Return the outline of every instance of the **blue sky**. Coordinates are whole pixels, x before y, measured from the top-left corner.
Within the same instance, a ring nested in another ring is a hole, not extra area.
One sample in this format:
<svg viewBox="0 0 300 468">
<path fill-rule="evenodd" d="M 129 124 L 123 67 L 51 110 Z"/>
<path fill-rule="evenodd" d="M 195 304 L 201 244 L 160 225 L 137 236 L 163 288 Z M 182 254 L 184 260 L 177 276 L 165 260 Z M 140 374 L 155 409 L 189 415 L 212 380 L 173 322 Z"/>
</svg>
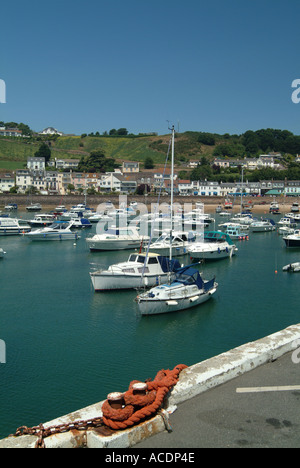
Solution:
<svg viewBox="0 0 300 468">
<path fill-rule="evenodd" d="M 6 82 L 6 104 L 0 104 L 0 120 L 28 123 L 37 132 L 50 125 L 65 133 L 103 132 L 124 127 L 131 133 L 148 132 L 168 133 L 168 119 L 181 133 L 188 130 L 238 134 L 250 129 L 271 128 L 286 129 L 300 135 L 300 105 L 292 103 L 292 81 L 300 77 L 299 47 L 300 43 L 300 0 L 159 0 L 86 0 L 14 1 L 1 4 L 0 53 L 0 78 Z"/>
</svg>

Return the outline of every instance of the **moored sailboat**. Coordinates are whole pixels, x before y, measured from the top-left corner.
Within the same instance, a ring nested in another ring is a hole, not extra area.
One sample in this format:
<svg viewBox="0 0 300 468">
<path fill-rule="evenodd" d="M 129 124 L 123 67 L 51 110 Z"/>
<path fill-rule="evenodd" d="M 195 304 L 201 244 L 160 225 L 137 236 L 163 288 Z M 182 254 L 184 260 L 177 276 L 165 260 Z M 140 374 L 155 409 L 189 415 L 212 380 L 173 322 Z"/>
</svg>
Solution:
<svg viewBox="0 0 300 468">
<path fill-rule="evenodd" d="M 168 282 L 150 289 L 151 290 L 140 294 L 135 298 L 141 315 L 153 315 L 172 312 L 191 308 L 206 302 L 216 291 L 218 286 L 214 278 L 209 281 L 204 281 L 197 269 L 190 265 L 177 271 L 173 280 L 170 276 Z M 170 240 L 172 239 L 173 194 L 174 168 L 174 149 L 175 131 L 173 125 L 172 130 L 172 153 L 171 176 L 171 212 L 170 235 Z M 170 242 L 170 259 L 172 259 L 172 243 Z"/>
</svg>

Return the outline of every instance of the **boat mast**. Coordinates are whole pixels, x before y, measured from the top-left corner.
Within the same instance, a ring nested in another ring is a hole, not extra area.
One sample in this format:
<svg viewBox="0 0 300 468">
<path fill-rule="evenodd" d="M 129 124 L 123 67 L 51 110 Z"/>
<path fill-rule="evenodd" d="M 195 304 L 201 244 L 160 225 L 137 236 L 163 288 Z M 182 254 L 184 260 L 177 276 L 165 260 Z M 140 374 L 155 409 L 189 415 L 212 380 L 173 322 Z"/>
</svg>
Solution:
<svg viewBox="0 0 300 468">
<path fill-rule="evenodd" d="M 174 189 L 174 145 L 175 133 L 174 124 L 172 127 L 172 137 L 171 158 L 171 196 L 170 205 L 171 203 L 170 222 L 170 261 L 172 258 L 172 240 L 173 220 L 173 199 L 174 193 L 173 195 Z"/>
<path fill-rule="evenodd" d="M 243 211 L 243 201 L 242 203 L 243 197 L 243 185 L 244 187 L 243 180 L 244 169 L 242 166 L 242 177 L 241 192 L 241 214 Z"/>
</svg>

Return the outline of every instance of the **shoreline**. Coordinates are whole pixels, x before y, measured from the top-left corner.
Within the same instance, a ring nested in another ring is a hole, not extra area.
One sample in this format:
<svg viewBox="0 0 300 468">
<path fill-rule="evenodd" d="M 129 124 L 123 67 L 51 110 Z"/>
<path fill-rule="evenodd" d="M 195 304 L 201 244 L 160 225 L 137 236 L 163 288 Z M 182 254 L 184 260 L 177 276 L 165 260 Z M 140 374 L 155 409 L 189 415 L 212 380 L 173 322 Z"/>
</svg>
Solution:
<svg viewBox="0 0 300 468">
<path fill-rule="evenodd" d="M 84 203 L 84 196 L 80 195 L 70 195 L 66 196 L 50 195 L 35 195 L 30 198 L 26 195 L 0 194 L 0 212 L 5 212 L 4 208 L 7 203 L 17 203 L 19 210 L 26 210 L 26 207 L 32 203 L 40 203 L 42 206 L 42 212 L 53 211 L 58 205 L 65 205 L 67 210 L 72 206 L 80 203 Z M 87 196 L 87 205 L 96 211 L 98 206 L 109 201 L 118 209 L 121 199 L 128 203 L 135 201 L 147 206 L 148 211 L 157 204 L 158 196 L 138 196 L 130 195 L 128 196 L 110 195 Z M 296 202 L 300 204 L 300 197 L 291 197 L 283 199 L 280 197 L 276 198 L 272 197 L 244 197 L 244 203 L 251 201 L 252 205 L 252 212 L 258 214 L 269 214 L 270 204 L 275 201 L 279 206 L 280 215 L 290 212 L 293 203 Z M 220 205 L 224 206 L 225 197 L 210 197 L 206 199 L 202 197 L 194 196 L 174 196 L 174 204 L 178 204 L 184 207 L 186 206 L 189 211 L 196 206 L 196 203 L 204 203 L 204 213 L 215 213 L 216 207 Z M 224 210 L 229 212 L 236 213 L 241 211 L 241 202 L 240 197 L 236 197 L 234 201 L 233 196 L 231 199 L 234 204 L 232 209 Z M 170 203 L 169 197 L 164 196 L 160 198 L 160 205 L 165 205 Z"/>
</svg>

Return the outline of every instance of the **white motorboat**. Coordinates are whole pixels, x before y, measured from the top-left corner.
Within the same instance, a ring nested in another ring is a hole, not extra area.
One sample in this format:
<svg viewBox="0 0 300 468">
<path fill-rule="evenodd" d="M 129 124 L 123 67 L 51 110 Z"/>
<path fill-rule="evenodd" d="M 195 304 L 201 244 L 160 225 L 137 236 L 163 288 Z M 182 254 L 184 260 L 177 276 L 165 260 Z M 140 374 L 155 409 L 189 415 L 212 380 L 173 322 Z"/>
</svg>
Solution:
<svg viewBox="0 0 300 468">
<path fill-rule="evenodd" d="M 136 211 L 131 208 L 119 208 L 117 209 L 106 212 L 108 213 L 106 214 L 116 220 L 117 219 L 125 218 L 129 221 L 132 217 L 136 215 Z"/>
<path fill-rule="evenodd" d="M 191 266 L 186 266 L 177 271 L 173 282 L 160 285 L 153 288 L 149 291 L 138 295 L 136 299 L 141 315 L 150 315 L 168 313 L 188 309 L 204 303 L 212 297 L 217 290 L 218 285 L 215 281 L 215 278 L 209 281 L 203 280 L 199 271 Z"/>
<path fill-rule="evenodd" d="M 82 203 L 75 205 L 74 204 L 71 208 L 71 211 L 76 212 L 82 212 L 82 213 L 87 211 L 91 211 L 91 207 L 90 209 L 86 204 L 87 203 L 80 204 Z"/>
<path fill-rule="evenodd" d="M 0 221 L 0 236 L 2 235 L 6 236 L 7 235 L 16 235 L 23 234 L 31 230 L 31 226 L 28 225 L 26 221 L 21 220 L 14 218 L 2 218 L 1 216 Z"/>
<path fill-rule="evenodd" d="M 276 226 L 273 220 L 255 220 L 257 221 L 253 221 L 250 225 L 249 228 L 252 233 L 263 232 L 270 232 L 275 230 L 276 228 Z"/>
<path fill-rule="evenodd" d="M 99 221 L 104 222 L 112 222 L 113 220 L 113 218 L 105 214 L 101 213 L 95 213 L 88 217 L 88 218 L 91 223 L 98 223 Z"/>
<path fill-rule="evenodd" d="M 238 223 L 244 225 L 248 225 L 249 227 L 253 221 L 253 217 L 251 213 L 239 213 L 235 215 L 230 219 L 233 222 Z"/>
<path fill-rule="evenodd" d="M 300 214 L 290 212 L 290 213 L 285 214 L 285 217 L 291 218 L 294 222 L 299 223 L 300 223 Z"/>
<path fill-rule="evenodd" d="M 44 227 L 53 224 L 54 220 L 55 220 L 55 216 L 50 214 L 39 214 L 34 216 L 34 219 L 26 221 L 32 227 Z"/>
<path fill-rule="evenodd" d="M 278 234 L 280 235 L 284 235 L 286 236 L 294 233 L 295 229 L 293 228 L 291 228 L 287 226 L 280 226 L 278 229 Z"/>
<path fill-rule="evenodd" d="M 269 213 L 275 214 L 279 214 L 279 204 L 277 202 L 273 202 L 270 204 Z"/>
<path fill-rule="evenodd" d="M 42 208 L 41 204 L 37 203 L 31 203 L 30 205 L 26 207 L 26 210 L 31 212 L 33 211 L 37 212 L 35 211 L 41 211 L 42 209 Z"/>
<path fill-rule="evenodd" d="M 186 230 L 193 230 L 200 231 L 204 229 L 204 228 L 208 228 L 211 221 L 207 222 L 203 216 L 203 218 L 191 217 L 187 215 L 187 216 L 182 219 L 182 228 Z"/>
<path fill-rule="evenodd" d="M 65 212 L 67 212 L 67 209 L 65 205 L 60 205 L 56 207 L 54 211 L 54 215 L 56 216 L 60 216 L 61 215 Z"/>
<path fill-rule="evenodd" d="M 295 201 L 292 205 L 291 210 L 292 213 L 299 213 L 299 204 L 296 202 Z"/>
<path fill-rule="evenodd" d="M 18 205 L 15 203 L 10 203 L 6 205 L 5 208 L 6 211 L 13 211 L 18 209 Z"/>
<path fill-rule="evenodd" d="M 168 232 L 163 233 L 160 237 L 149 246 L 149 251 L 159 253 L 160 255 L 167 256 L 170 254 L 170 247 L 172 247 L 172 256 L 181 256 L 187 254 L 189 245 L 195 241 L 195 234 L 191 231 L 172 231 L 171 234 Z"/>
<path fill-rule="evenodd" d="M 76 217 L 78 218 L 73 218 L 71 224 L 71 229 L 83 229 L 92 228 L 92 225 L 88 218 L 80 217 Z"/>
<path fill-rule="evenodd" d="M 68 223 L 63 222 L 59 221 L 55 221 L 52 225 L 44 228 L 40 228 L 27 233 L 23 236 L 33 241 L 58 241 L 71 240 L 75 240 L 79 239 L 78 233 L 71 230 L 72 222 Z"/>
<path fill-rule="evenodd" d="M 209 224 L 214 222 L 216 220 L 208 214 L 205 214 L 201 208 L 196 208 L 191 211 L 186 213 L 185 218 L 188 219 L 192 219 L 197 221 L 201 221 L 204 224 Z"/>
<path fill-rule="evenodd" d="M 64 205 L 60 205 L 56 207 L 55 210 L 56 211 L 62 211 L 66 210 L 66 206 Z"/>
<path fill-rule="evenodd" d="M 227 211 L 223 211 L 219 213 L 219 216 L 222 217 L 227 217 L 227 218 L 231 216 L 231 212 Z"/>
<path fill-rule="evenodd" d="M 292 263 L 285 266 L 284 266 L 282 270 L 284 271 L 291 272 L 300 272 L 300 262 L 295 262 L 297 263 Z"/>
<path fill-rule="evenodd" d="M 83 212 L 70 210 L 71 211 L 65 211 L 60 214 L 59 219 L 62 221 L 68 221 L 82 217 L 83 217 Z"/>
<path fill-rule="evenodd" d="M 300 246 L 300 230 L 298 229 L 297 229 L 291 234 L 283 237 L 283 239 L 286 245 L 286 247 L 292 247 L 299 248 Z"/>
<path fill-rule="evenodd" d="M 0 258 L 4 258 L 4 257 L 6 253 L 1 247 L 0 249 Z"/>
<path fill-rule="evenodd" d="M 223 232 L 219 231 L 209 231 L 204 233 L 204 236 L 198 241 L 191 245 L 188 249 L 188 253 L 193 259 L 210 261 L 208 260 L 220 260 L 226 258 L 231 258 L 238 250 L 236 246 L 228 235 Z"/>
<path fill-rule="evenodd" d="M 198 271 L 190 266 L 182 268 L 176 272 L 174 281 L 170 276 L 166 283 L 150 289 L 151 291 L 140 294 L 135 298 L 141 315 L 151 315 L 172 312 L 191 308 L 206 302 L 216 291 L 218 286 L 214 278 L 209 281 L 204 281 Z M 172 241 L 173 194 L 174 184 L 174 150 L 175 130 L 173 125 L 172 130 L 172 140 L 171 181 L 171 229 L 169 235 Z M 169 257 L 172 261 L 172 244 L 170 241 L 169 246 Z"/>
<path fill-rule="evenodd" d="M 105 269 L 98 268 L 90 273 L 91 280 L 95 291 L 103 291 L 119 289 L 131 289 L 143 287 L 150 287 L 161 284 L 167 280 L 169 274 L 181 268 L 181 266 L 178 260 L 171 260 L 154 253 L 134 253 L 129 256 L 128 261 L 112 265 Z"/>
<path fill-rule="evenodd" d="M 292 228 L 296 228 L 297 224 L 294 220 L 293 218 L 289 217 L 282 217 L 278 223 L 277 223 L 279 226 Z"/>
<path fill-rule="evenodd" d="M 101 234 L 96 234 L 93 236 L 86 239 L 86 241 L 91 251 L 111 251 L 120 250 L 135 249 L 140 247 L 142 242 L 149 242 L 149 236 L 141 236 L 136 228 L 130 227 L 120 227 L 118 228 L 110 228 L 105 231 Z"/>
</svg>

